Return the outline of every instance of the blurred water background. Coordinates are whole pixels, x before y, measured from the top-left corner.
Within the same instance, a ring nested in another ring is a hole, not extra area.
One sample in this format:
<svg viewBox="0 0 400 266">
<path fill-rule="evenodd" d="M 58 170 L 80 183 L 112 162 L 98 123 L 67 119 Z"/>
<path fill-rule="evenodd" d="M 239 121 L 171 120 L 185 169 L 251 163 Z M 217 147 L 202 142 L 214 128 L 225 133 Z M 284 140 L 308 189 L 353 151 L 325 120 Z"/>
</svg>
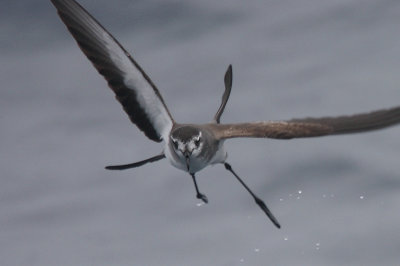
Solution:
<svg viewBox="0 0 400 266">
<path fill-rule="evenodd" d="M 199 208 L 190 176 L 170 166 L 165 160 L 133 170 L 114 172 L 104 170 L 104 165 L 134 162 L 158 154 L 163 146 L 149 140 L 130 122 L 104 81 L 85 58 L 59 19 L 50 1 L 3 0 L 0 12 L 0 138 L 0 256 L 2 265 L 398 265 L 400 260 L 400 154 L 399 127 L 372 133 L 287 141 L 255 139 L 230 140 L 226 142 L 230 162 L 237 172 L 269 206 L 282 225 L 282 230 L 275 229 L 234 177 L 221 166 L 210 167 L 197 174 L 199 185 L 211 202 Z M 157 0 L 80 0 L 82 4 L 129 50 L 159 88 L 176 121 L 201 123 L 210 121 L 218 107 L 223 90 L 223 74 L 231 62 L 234 70 L 233 90 L 222 121 L 229 122 L 287 119 L 297 117 L 349 114 L 400 105 L 400 2 L 392 0 L 273 0 L 265 1 L 215 0 L 191 1 Z"/>
</svg>

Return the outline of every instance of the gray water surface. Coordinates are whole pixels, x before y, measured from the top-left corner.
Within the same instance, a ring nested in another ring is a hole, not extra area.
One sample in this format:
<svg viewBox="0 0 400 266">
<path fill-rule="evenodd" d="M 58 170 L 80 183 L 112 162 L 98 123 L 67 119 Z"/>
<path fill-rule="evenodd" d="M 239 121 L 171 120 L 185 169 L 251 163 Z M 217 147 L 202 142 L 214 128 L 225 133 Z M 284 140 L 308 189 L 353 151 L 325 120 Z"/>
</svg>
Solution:
<svg viewBox="0 0 400 266">
<path fill-rule="evenodd" d="M 226 142 L 230 162 L 236 171 L 269 206 L 282 225 L 281 231 L 276 229 L 231 174 L 218 164 L 197 174 L 199 185 L 211 202 L 199 207 L 190 176 L 162 161 L 136 169 L 118 172 L 104 171 L 104 165 L 134 162 L 158 154 L 163 147 L 147 139 L 128 119 L 104 81 L 83 55 L 58 17 L 50 1 L 3 0 L 0 12 L 0 138 L 0 265 L 398 265 L 400 242 L 400 127 L 365 134 L 285 141 L 256 139 L 235 139 Z M 209 122 L 218 108 L 223 90 L 223 76 L 227 66 L 232 62 L 234 71 L 233 89 L 222 122 L 235 122 L 284 119 L 357 113 L 400 104 L 400 2 L 387 0 L 217 1 L 180 1 L 166 0 L 130 1 L 80 0 L 82 4 L 126 47 L 158 86 L 175 119 L 180 122 Z"/>
</svg>

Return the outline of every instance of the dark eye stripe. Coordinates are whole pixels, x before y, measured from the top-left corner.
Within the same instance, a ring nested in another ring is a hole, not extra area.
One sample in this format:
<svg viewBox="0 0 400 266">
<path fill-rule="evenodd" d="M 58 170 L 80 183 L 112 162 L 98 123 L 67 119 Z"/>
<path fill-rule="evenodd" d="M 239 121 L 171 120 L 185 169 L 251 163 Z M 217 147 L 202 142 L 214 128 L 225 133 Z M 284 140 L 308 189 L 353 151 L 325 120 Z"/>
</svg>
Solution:
<svg viewBox="0 0 400 266">
<path fill-rule="evenodd" d="M 173 146 L 174 146 L 176 150 L 178 147 L 178 142 L 176 140 L 172 139 Z"/>
<path fill-rule="evenodd" d="M 196 146 L 199 146 L 200 142 L 200 139 L 196 139 L 198 140 L 194 140 L 196 141 L 194 142 Z"/>
</svg>

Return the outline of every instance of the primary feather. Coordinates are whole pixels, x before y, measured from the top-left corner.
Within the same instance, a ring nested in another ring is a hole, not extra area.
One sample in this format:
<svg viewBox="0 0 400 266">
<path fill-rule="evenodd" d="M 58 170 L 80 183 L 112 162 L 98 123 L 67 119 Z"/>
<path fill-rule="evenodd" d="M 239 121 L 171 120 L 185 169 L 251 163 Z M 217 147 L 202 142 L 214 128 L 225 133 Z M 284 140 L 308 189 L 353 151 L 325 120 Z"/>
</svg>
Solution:
<svg viewBox="0 0 400 266">
<path fill-rule="evenodd" d="M 112 35 L 102 26 L 81 6 L 75 0 L 51 0 L 54 5 L 57 9 L 60 17 L 78 44 L 81 49 L 101 75 L 106 79 L 110 88 L 114 91 L 116 98 L 121 104 L 132 122 L 136 124 L 150 139 L 159 142 L 163 139 L 167 138 L 174 122 L 158 90 L 154 84 L 132 57 Z"/>
</svg>

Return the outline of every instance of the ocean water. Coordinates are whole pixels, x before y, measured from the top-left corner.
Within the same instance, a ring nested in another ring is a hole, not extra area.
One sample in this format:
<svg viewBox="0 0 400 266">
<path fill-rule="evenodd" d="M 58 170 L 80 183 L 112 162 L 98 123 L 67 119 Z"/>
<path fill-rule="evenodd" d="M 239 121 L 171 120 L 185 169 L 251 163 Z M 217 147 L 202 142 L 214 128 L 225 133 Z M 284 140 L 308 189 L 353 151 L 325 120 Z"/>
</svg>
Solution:
<svg viewBox="0 0 400 266">
<path fill-rule="evenodd" d="M 199 206 L 190 176 L 162 161 L 131 170 L 116 172 L 103 170 L 105 165 L 128 163 L 158 154 L 163 147 L 149 140 L 129 121 L 106 84 L 83 55 L 58 17 L 50 1 L 3 1 L 0 16 L 0 138 L 0 256 L 2 265 L 398 265 L 400 241 L 400 126 L 365 134 L 296 140 L 238 139 L 227 141 L 228 161 L 253 190 L 265 201 L 282 225 L 282 229 L 276 229 L 231 174 L 218 164 L 197 173 L 200 189 L 209 197 L 209 204 Z M 400 2 L 387 0 L 217 1 L 182 1 L 164 0 L 130 1 L 80 0 L 82 4 L 127 48 L 156 84 L 177 122 L 209 122 L 218 108 L 223 91 L 223 75 L 228 65 L 233 63 L 233 90 L 221 122 L 238 122 L 349 114 L 394 106 L 400 104 Z"/>
</svg>

